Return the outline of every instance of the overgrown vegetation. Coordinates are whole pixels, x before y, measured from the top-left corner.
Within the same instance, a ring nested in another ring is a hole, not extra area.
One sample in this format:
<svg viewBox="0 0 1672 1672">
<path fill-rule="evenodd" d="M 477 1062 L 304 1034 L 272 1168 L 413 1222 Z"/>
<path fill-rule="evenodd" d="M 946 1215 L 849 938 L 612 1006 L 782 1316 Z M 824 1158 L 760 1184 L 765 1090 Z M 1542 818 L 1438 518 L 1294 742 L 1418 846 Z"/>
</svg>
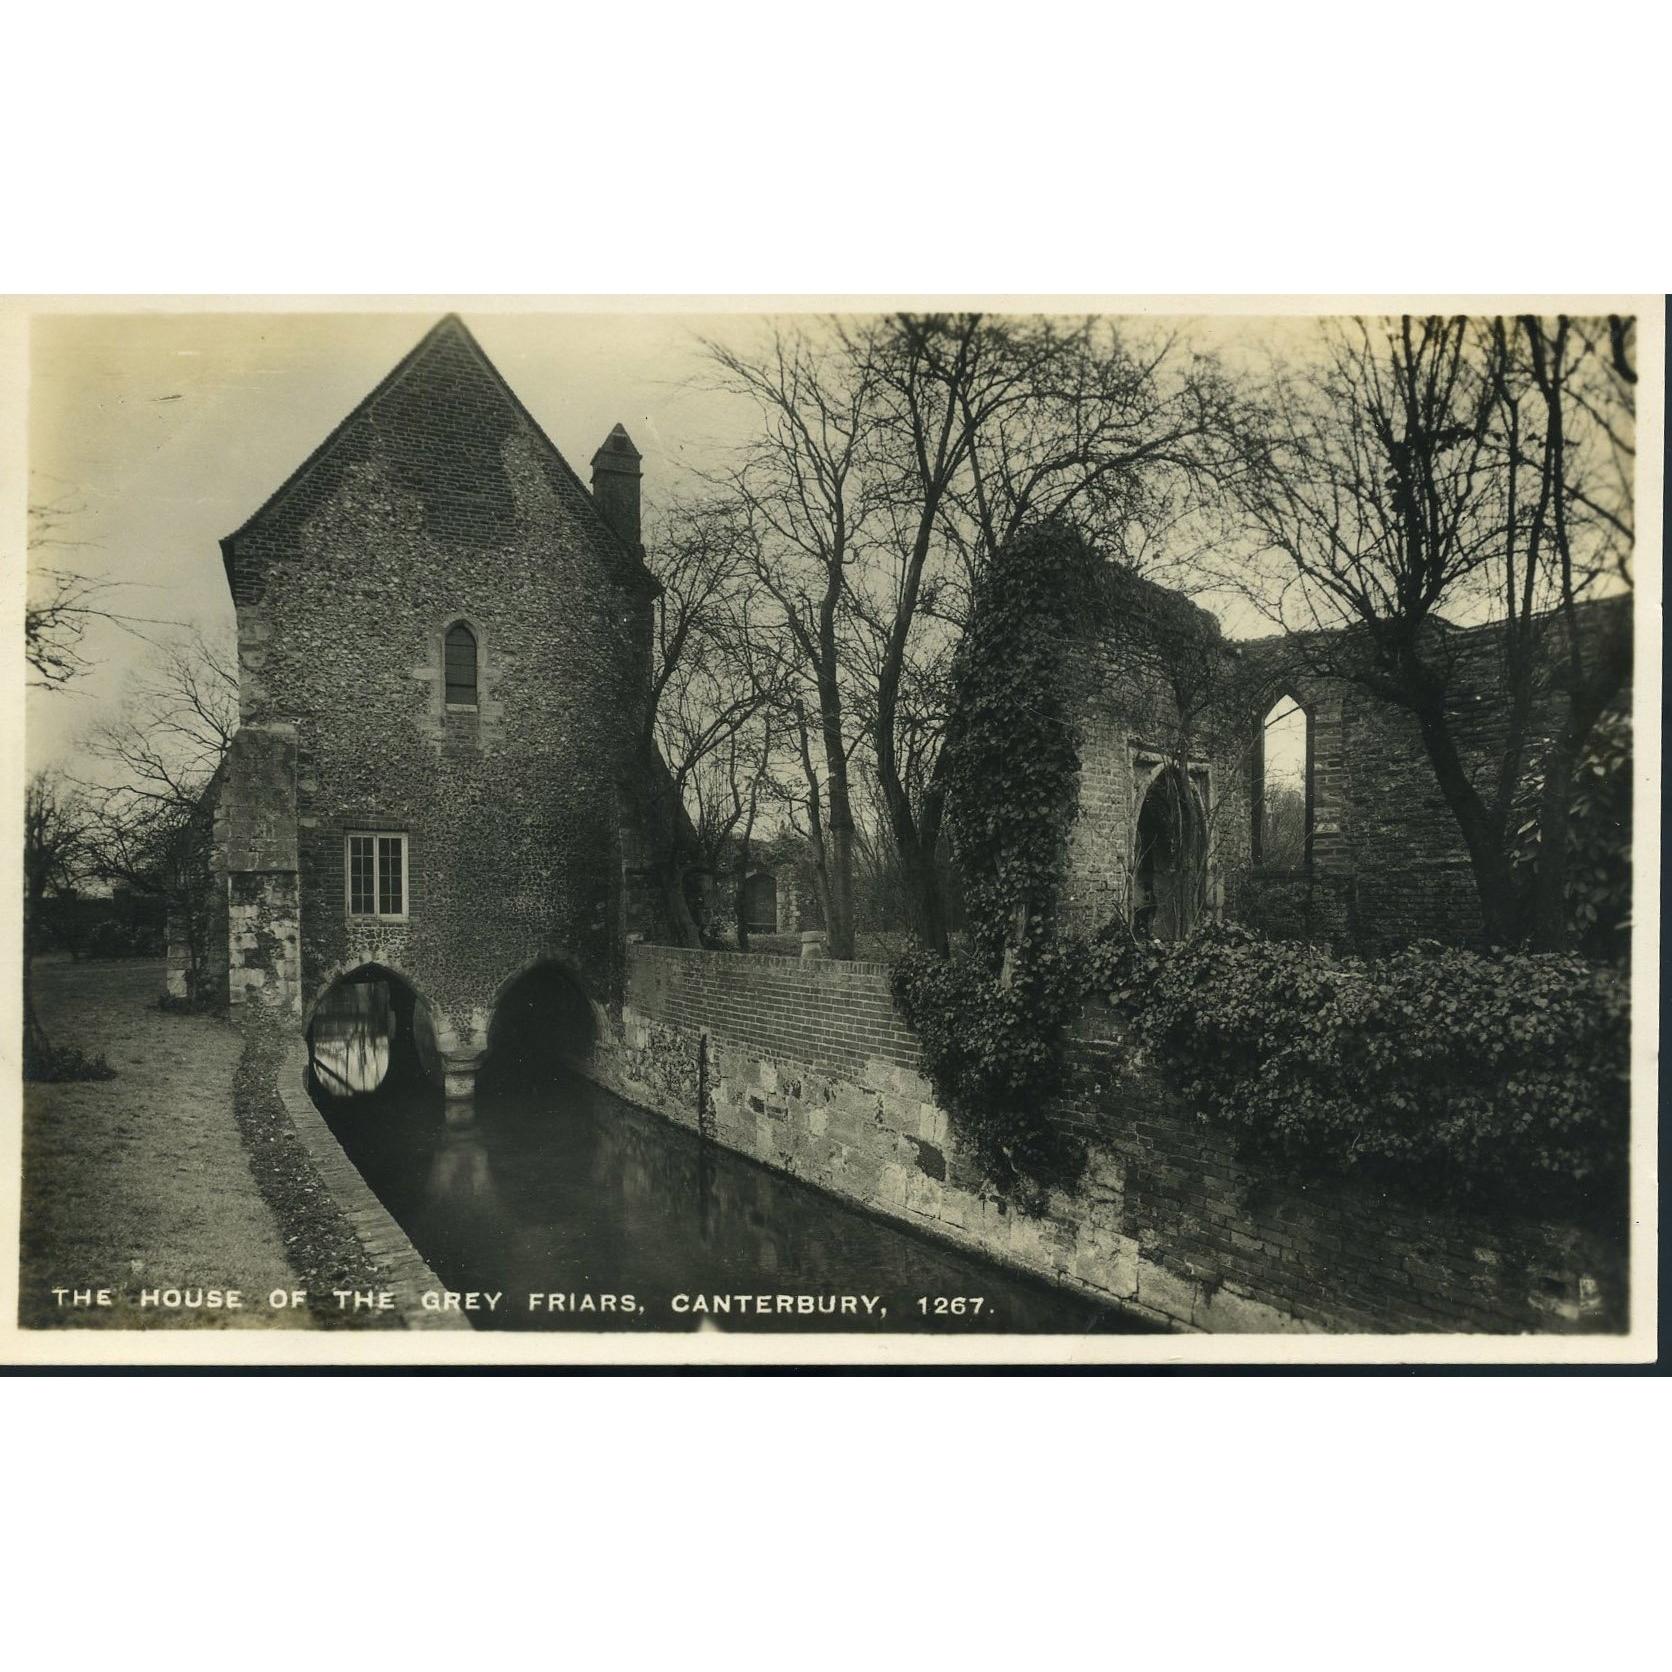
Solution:
<svg viewBox="0 0 1672 1672">
<path fill-rule="evenodd" d="M 1329 1172 L 1359 1174 L 1450 1196 L 1480 1195 L 1530 1208 L 1610 1204 L 1624 1179 L 1629 1125 L 1629 991 L 1622 975 L 1568 954 L 1479 954 L 1426 942 L 1375 961 L 1335 956 L 1315 946 L 1268 943 L 1241 926 L 1215 923 L 1174 947 L 1111 938 L 1092 950 L 1087 986 L 1125 1016 L 1173 1089 L 1202 1122 L 1234 1135 L 1243 1151 Z"/>
<path fill-rule="evenodd" d="M 1568 852 L 1564 873 L 1565 908 L 1572 940 L 1587 956 L 1623 964 L 1629 953 L 1631 924 L 1632 758 L 1630 716 L 1611 712 L 1598 721 L 1572 775 L 1564 831 Z M 1548 791 L 1546 772 L 1542 769 L 1523 780 L 1516 808 L 1516 832 L 1511 858 L 1515 873 L 1528 893 L 1535 887 L 1543 833 L 1539 813 Z"/>
<path fill-rule="evenodd" d="M 1064 935 L 1056 916 L 1080 758 L 1062 673 L 1061 637 L 1090 601 L 1098 556 L 1073 528 L 1048 522 L 1012 541 L 988 572 L 954 670 L 955 706 L 946 752 L 949 828 L 968 903 L 969 948 L 946 959 L 917 947 L 896 963 L 893 988 L 922 1045 L 924 1067 L 959 1136 L 998 1188 L 1027 1204 L 1046 1188 L 1075 1184 L 1085 1155 L 1049 1112 L 1063 1075 L 1062 1030 L 1087 999 L 1100 996 L 1128 1021 L 1135 1043 L 1200 1122 L 1233 1136 L 1242 1152 L 1283 1161 L 1289 1170 L 1358 1175 L 1437 1196 L 1476 1195 L 1534 1210 L 1612 1205 L 1624 1180 L 1629 1122 L 1629 995 L 1623 975 L 1570 954 L 1476 953 L 1425 943 L 1374 961 L 1266 939 L 1244 927 L 1212 922 L 1174 946 L 1136 937 L 1120 922 L 1090 940 Z M 1569 827 L 1578 850 L 1597 857 L 1570 867 L 1576 921 L 1611 927 L 1624 913 L 1618 845 L 1628 837 L 1628 742 L 1605 730 L 1587 758 Z"/>
<path fill-rule="evenodd" d="M 921 1042 L 926 1071 L 957 1132 L 998 1188 L 1022 1194 L 1076 1181 L 1084 1162 L 1084 1149 L 1047 1118 L 1046 1101 L 1062 1074 L 1059 1033 L 1083 997 L 1079 949 L 1060 940 L 1055 919 L 1066 838 L 1075 808 L 1079 753 L 1064 686 L 1060 643 L 1076 615 L 1090 603 L 1097 556 L 1079 533 L 1062 522 L 1046 522 L 1025 530 L 1005 546 L 983 577 L 970 624 L 953 668 L 953 717 L 943 763 L 952 849 L 964 881 L 969 948 L 944 959 L 928 948 L 916 948 L 895 965 L 894 990 Z"/>
</svg>

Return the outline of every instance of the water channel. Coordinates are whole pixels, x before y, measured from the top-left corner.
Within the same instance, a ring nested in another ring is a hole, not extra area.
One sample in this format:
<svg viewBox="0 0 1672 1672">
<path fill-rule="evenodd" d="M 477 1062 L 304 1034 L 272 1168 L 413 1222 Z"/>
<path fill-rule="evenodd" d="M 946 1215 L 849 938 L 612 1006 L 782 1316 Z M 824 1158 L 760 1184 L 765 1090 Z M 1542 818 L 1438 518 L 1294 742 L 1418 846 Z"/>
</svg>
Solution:
<svg viewBox="0 0 1672 1672">
<path fill-rule="evenodd" d="M 315 1101 L 362 1175 L 449 1290 L 502 1296 L 496 1307 L 465 1313 L 476 1327 L 520 1329 L 793 1331 L 830 1329 L 951 1333 L 1139 1333 L 1154 1328 L 1147 1322 L 971 1255 L 854 1207 L 625 1102 L 570 1071 L 485 1081 L 468 1122 L 460 1123 L 412 1060 L 402 1059 L 400 1007 L 365 985 L 328 996 L 313 1026 Z"/>
</svg>

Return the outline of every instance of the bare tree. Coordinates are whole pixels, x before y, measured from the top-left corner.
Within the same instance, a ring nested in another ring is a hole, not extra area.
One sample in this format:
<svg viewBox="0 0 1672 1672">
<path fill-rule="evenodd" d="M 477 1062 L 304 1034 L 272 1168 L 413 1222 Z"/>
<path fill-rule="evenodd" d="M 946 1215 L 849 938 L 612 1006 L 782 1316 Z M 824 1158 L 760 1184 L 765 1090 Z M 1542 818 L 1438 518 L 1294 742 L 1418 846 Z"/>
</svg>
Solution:
<svg viewBox="0 0 1672 1672">
<path fill-rule="evenodd" d="M 1566 804 L 1562 777 L 1629 670 L 1629 632 L 1588 631 L 1576 608 L 1606 577 L 1629 581 L 1630 490 L 1617 482 L 1619 452 L 1630 448 L 1629 327 L 1584 333 L 1573 322 L 1410 316 L 1327 328 L 1317 362 L 1278 370 L 1244 428 L 1237 498 L 1274 563 L 1258 601 L 1294 638 L 1294 649 L 1318 672 L 1355 681 L 1410 713 L 1469 857 L 1488 941 L 1509 945 L 1528 927 L 1510 860 L 1510 822 L 1548 669 L 1560 662 L 1568 716 L 1551 748 L 1546 806 L 1554 838 L 1539 892 L 1558 891 L 1565 852 L 1555 802 Z M 1458 699 L 1460 625 L 1494 628 L 1504 705 L 1503 732 L 1488 746 L 1472 735 Z M 1482 772 L 1475 758 L 1484 746 L 1492 751 L 1491 770 Z M 1539 937 L 1549 945 L 1561 938 L 1546 920 Z"/>
<path fill-rule="evenodd" d="M 663 587 L 655 605 L 652 689 L 646 743 L 665 771 L 662 791 L 668 803 L 657 823 L 666 833 L 666 851 L 658 861 L 665 908 L 685 943 L 698 945 L 702 934 L 687 897 L 686 880 L 695 868 L 714 874 L 730 839 L 751 840 L 763 799 L 769 799 L 776 737 L 774 713 L 783 700 L 778 662 L 752 628 L 750 588 L 752 536 L 732 505 L 700 500 L 673 507 L 650 543 L 650 563 Z"/>
<path fill-rule="evenodd" d="M 797 819 L 813 850 L 831 955 L 850 959 L 854 953 L 854 825 L 849 761 L 857 740 L 849 718 L 842 639 L 846 573 L 863 555 L 854 540 L 866 524 L 869 510 L 862 458 L 878 381 L 868 327 L 833 321 L 827 340 L 800 329 L 774 328 L 767 349 L 753 357 L 719 344 L 707 344 L 722 386 L 753 400 L 762 414 L 762 432 L 723 482 L 750 530 L 750 568 L 762 606 L 753 624 L 775 644 L 791 738 L 802 776 Z"/>
<path fill-rule="evenodd" d="M 91 868 L 100 878 L 163 901 L 176 932 L 184 936 L 190 959 L 188 977 L 194 996 L 201 996 L 208 965 L 213 814 L 207 795 L 223 764 L 238 726 L 238 680 L 232 656 L 197 633 L 164 645 L 131 684 L 120 718 L 98 727 L 87 743 L 88 753 L 103 770 L 103 780 L 82 785 L 95 807 L 89 836 Z"/>
<path fill-rule="evenodd" d="M 939 862 L 944 796 L 938 763 L 947 720 L 950 664 L 962 636 L 975 581 L 998 546 L 1029 518 L 1070 515 L 1100 533 L 1111 550 L 1130 559 L 1129 538 L 1162 499 L 1157 483 L 1193 479 L 1211 453 L 1221 383 L 1215 366 L 1178 357 L 1170 339 L 1137 346 L 1108 320 L 1007 319 L 970 314 L 823 321 L 817 327 L 779 326 L 756 356 L 711 344 L 722 385 L 752 398 L 762 413 L 762 433 L 726 480 L 759 533 L 758 581 L 775 605 L 779 635 L 796 653 L 804 682 L 805 772 L 816 775 L 802 806 L 827 899 L 833 953 L 852 947 L 855 835 L 852 779 L 855 750 L 866 747 L 902 872 L 910 927 L 926 944 L 945 950 L 946 916 Z"/>
<path fill-rule="evenodd" d="M 1577 608 L 1582 598 L 1605 574 L 1630 584 L 1634 536 L 1632 464 L 1635 458 L 1633 320 L 1607 320 L 1607 355 L 1603 357 L 1597 322 L 1545 321 L 1527 314 L 1517 321 L 1542 415 L 1536 466 L 1541 500 L 1548 500 L 1549 583 L 1539 589 L 1556 620 L 1559 643 L 1543 659 L 1551 668 L 1561 715 L 1540 764 L 1538 851 L 1529 927 L 1534 945 L 1555 950 L 1568 942 L 1567 885 L 1571 857 L 1570 810 L 1577 766 L 1598 723 L 1631 675 L 1633 644 L 1630 620 L 1619 615 L 1588 633 Z M 1534 568 L 1537 553 L 1528 552 L 1527 568 Z"/>
<path fill-rule="evenodd" d="M 147 639 L 147 629 L 179 624 L 141 616 L 115 606 L 115 595 L 132 585 L 93 576 L 59 563 L 44 561 L 37 554 L 85 548 L 89 543 L 73 538 L 74 520 L 83 507 L 66 497 L 50 500 L 32 500 L 27 508 L 31 557 L 25 611 L 25 654 L 32 685 L 60 690 L 93 666 L 85 649 L 85 634 L 95 623 L 104 622 L 135 638 Z"/>
</svg>

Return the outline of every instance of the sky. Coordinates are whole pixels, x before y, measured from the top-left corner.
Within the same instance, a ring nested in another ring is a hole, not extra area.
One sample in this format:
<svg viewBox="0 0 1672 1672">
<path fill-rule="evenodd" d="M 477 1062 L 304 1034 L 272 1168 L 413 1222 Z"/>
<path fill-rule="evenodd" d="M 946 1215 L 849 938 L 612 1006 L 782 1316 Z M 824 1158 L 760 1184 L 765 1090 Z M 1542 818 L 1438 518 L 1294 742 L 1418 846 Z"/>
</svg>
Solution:
<svg viewBox="0 0 1672 1672">
<path fill-rule="evenodd" d="M 30 324 L 29 504 L 51 506 L 55 535 L 70 543 L 37 549 L 32 560 L 119 582 L 109 602 L 129 615 L 201 628 L 212 637 L 229 637 L 234 622 L 217 542 L 241 524 L 435 322 L 441 308 L 399 313 L 184 311 L 37 314 Z M 743 442 L 754 414 L 747 404 L 703 386 L 703 338 L 748 347 L 766 328 L 759 314 L 507 312 L 457 307 L 484 349 L 584 481 L 593 452 L 617 421 L 625 424 L 643 454 L 647 498 L 665 497 Z M 30 768 L 70 759 L 80 737 L 117 708 L 149 645 L 106 624 L 95 624 L 84 645 L 95 666 L 67 690 L 29 693 L 27 742 Z M 1187 322 L 1195 340 L 1238 356 L 1257 344 L 1296 341 L 1304 321 L 1247 318 Z"/>
<path fill-rule="evenodd" d="M 294 314 L 206 313 L 43 315 L 31 322 L 29 504 L 52 506 L 56 533 L 71 544 L 36 549 L 31 559 L 120 582 L 109 602 L 126 613 L 230 634 L 234 619 L 217 543 L 244 521 L 436 321 L 438 311 L 408 314 Z M 584 481 L 592 454 L 616 422 L 624 422 L 644 456 L 647 484 L 673 487 L 698 459 L 735 444 L 744 414 L 728 398 L 695 387 L 704 333 L 747 341 L 761 326 L 754 316 L 473 314 L 464 307 L 464 321 Z M 66 691 L 30 691 L 27 746 L 31 768 L 68 756 L 80 735 L 114 708 L 149 646 L 106 624 L 95 624 L 85 644 L 96 667 Z"/>
</svg>

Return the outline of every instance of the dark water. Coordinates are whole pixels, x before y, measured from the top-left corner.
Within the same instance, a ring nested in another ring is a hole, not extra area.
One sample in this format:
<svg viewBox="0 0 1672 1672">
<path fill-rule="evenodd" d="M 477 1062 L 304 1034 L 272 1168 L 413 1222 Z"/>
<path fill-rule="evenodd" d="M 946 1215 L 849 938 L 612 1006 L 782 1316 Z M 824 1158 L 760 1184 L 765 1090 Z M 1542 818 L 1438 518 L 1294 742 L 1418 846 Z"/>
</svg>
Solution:
<svg viewBox="0 0 1672 1672">
<path fill-rule="evenodd" d="M 438 1095 L 416 1079 L 366 1095 L 315 1098 L 361 1173 L 450 1290 L 502 1296 L 495 1308 L 465 1312 L 478 1328 L 825 1330 L 1072 1333 L 1148 1331 L 1146 1323 L 922 1237 L 713 1144 L 572 1075 L 539 1087 L 480 1093 L 469 1124 L 450 1124 Z"/>
<path fill-rule="evenodd" d="M 1149 1325 L 917 1235 L 735 1154 L 573 1077 L 547 1089 L 483 1097 L 469 1126 L 449 1125 L 433 1094 L 322 1099 L 328 1121 L 359 1169 L 444 1283 L 454 1291 L 503 1294 L 496 1309 L 467 1314 L 480 1327 L 680 1330 L 710 1325 L 727 1330 L 861 1329 L 984 1332 L 1139 1332 Z M 815 1310 L 781 1311 L 778 1296 L 809 1297 Z M 851 1312 L 816 1310 L 820 1298 L 836 1305 L 853 1296 Z M 936 1300 L 965 1303 L 937 1314 Z"/>
</svg>

